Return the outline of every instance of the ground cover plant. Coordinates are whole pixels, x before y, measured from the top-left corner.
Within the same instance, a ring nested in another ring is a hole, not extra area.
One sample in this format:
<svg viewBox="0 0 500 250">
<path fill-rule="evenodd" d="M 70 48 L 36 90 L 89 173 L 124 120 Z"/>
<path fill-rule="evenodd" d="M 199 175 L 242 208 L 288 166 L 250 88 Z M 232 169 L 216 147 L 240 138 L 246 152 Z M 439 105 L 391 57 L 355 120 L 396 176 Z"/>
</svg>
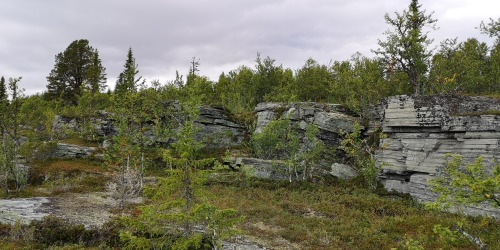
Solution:
<svg viewBox="0 0 500 250">
<path fill-rule="evenodd" d="M 303 182 L 274 181 L 253 179 L 248 182 L 222 182 L 212 181 L 204 185 L 205 199 L 212 205 L 221 209 L 233 208 L 246 218 L 235 226 L 240 232 L 241 236 L 272 249 L 461 249 L 476 249 L 476 246 L 453 229 L 457 221 L 467 225 L 468 232 L 477 236 L 492 249 L 500 248 L 500 240 L 497 236 L 500 231 L 500 222 L 486 217 L 471 217 L 426 210 L 407 197 L 378 190 L 376 193 L 360 184 L 361 180 L 346 182 L 332 180 L 327 183 L 314 184 Z M 18 229 L 3 224 L 0 228 L 1 248 L 19 249 L 40 246 L 38 239 L 44 239 L 45 246 L 67 246 L 62 249 L 91 249 L 104 246 L 121 246 L 118 233 L 123 226 L 121 221 L 115 221 L 98 229 L 88 230 L 81 227 L 62 224 L 53 218 Z M 30 228 L 48 222 L 52 225 L 60 225 L 44 231 L 35 231 L 35 239 L 28 235 Z M 63 226 L 68 229 L 67 234 L 74 234 L 65 243 L 53 234 Z M 131 207 L 132 217 L 138 216 L 137 211 Z M 99 240 L 90 240 L 93 234 Z M 21 236 L 13 239 L 14 232 Z"/>
</svg>

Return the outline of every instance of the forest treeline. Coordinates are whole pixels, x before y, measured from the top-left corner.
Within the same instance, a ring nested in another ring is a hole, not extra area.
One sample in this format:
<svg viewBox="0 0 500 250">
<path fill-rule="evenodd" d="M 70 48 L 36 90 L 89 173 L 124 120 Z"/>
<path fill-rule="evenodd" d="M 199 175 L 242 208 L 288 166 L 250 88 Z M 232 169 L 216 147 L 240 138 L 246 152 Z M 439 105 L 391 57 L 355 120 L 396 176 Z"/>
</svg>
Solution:
<svg viewBox="0 0 500 250">
<path fill-rule="evenodd" d="M 309 57 L 301 68 L 293 69 L 285 67 L 269 57 L 262 58 L 258 53 L 254 66 L 242 66 L 228 72 L 222 72 L 216 82 L 201 74 L 201 68 L 194 57 L 190 71 L 184 76 L 177 73 L 177 78 L 164 83 L 154 80 L 148 83 L 140 78 L 137 64 L 130 48 L 124 69 L 119 78 L 114 91 L 105 91 L 105 80 L 92 83 L 92 79 L 82 78 L 85 83 L 73 88 L 70 84 L 57 91 L 52 91 L 52 85 L 49 83 L 47 92 L 32 97 L 52 102 L 56 107 L 75 106 L 89 98 L 96 98 L 95 103 L 99 108 L 105 108 L 116 98 L 125 94 L 152 90 L 164 99 L 186 100 L 192 97 L 199 98 L 203 104 L 223 106 L 234 113 L 251 112 L 258 103 L 266 101 L 285 102 L 310 101 L 342 104 L 351 110 L 361 114 L 364 108 L 379 101 L 387 96 L 413 93 L 413 86 L 409 83 L 408 76 L 394 65 L 388 65 L 378 58 L 370 58 L 357 53 L 348 60 L 332 62 L 328 65 L 321 64 Z M 470 38 L 459 43 L 456 38 L 443 41 L 430 62 L 430 70 L 423 77 L 423 94 L 450 94 L 483 95 L 500 94 L 500 42 L 496 42 L 491 47 L 475 38 Z M 128 79 L 123 80 L 127 74 Z"/>
<path fill-rule="evenodd" d="M 362 115 L 363 109 L 387 96 L 402 94 L 443 94 L 488 95 L 500 94 L 500 20 L 490 19 L 489 23 L 481 23 L 479 30 L 497 40 L 490 46 L 476 38 L 470 38 L 459 42 L 457 38 L 441 41 L 439 48 L 432 49 L 427 34 L 434 29 L 435 20 L 429 15 L 425 15 L 417 1 L 412 1 L 409 8 L 395 17 L 385 16 L 386 22 L 393 27 L 386 32 L 387 40 L 379 40 L 379 48 L 373 51 L 376 56 L 371 58 L 356 52 L 349 60 L 339 61 L 332 61 L 327 65 L 319 63 L 312 58 L 307 59 L 302 67 L 295 69 L 288 68 L 269 57 L 264 57 L 257 53 L 254 66 L 243 65 L 228 72 L 222 72 L 216 81 L 203 76 L 199 60 L 193 56 L 189 72 L 183 75 L 176 71 L 176 78 L 163 83 L 157 80 L 147 81 L 140 76 L 139 67 L 133 54 L 132 48 L 128 49 L 123 71 L 119 74 L 114 91 L 107 87 L 106 69 L 102 64 L 98 50 L 90 46 L 89 40 L 83 39 L 74 41 L 62 52 L 56 55 L 54 68 L 47 77 L 47 91 L 27 98 L 48 101 L 57 113 L 64 107 L 73 109 L 91 98 L 94 108 L 105 108 L 125 95 L 151 90 L 163 99 L 177 99 L 182 101 L 192 98 L 196 98 L 205 104 L 222 106 L 235 113 L 251 112 L 258 103 L 266 101 L 285 102 L 310 101 L 342 104 L 352 111 Z M 6 82 L 4 78 L 1 88 L 2 93 L 6 93 Z"/>
</svg>

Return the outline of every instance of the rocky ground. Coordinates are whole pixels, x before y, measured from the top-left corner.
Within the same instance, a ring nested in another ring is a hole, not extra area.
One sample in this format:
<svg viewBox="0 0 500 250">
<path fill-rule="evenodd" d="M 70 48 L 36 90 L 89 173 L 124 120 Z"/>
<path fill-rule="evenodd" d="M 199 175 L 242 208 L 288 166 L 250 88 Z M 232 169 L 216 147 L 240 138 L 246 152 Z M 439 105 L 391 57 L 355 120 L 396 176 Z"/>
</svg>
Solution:
<svg viewBox="0 0 500 250">
<path fill-rule="evenodd" d="M 111 198 L 107 192 L 96 192 L 92 193 L 68 193 L 55 197 L 36 197 L 30 198 L 2 199 L 0 202 L 0 223 L 12 223 L 18 220 L 23 223 L 28 223 L 32 220 L 41 218 L 48 215 L 53 215 L 76 224 L 82 224 L 88 227 L 93 226 L 99 226 L 110 219 L 113 215 L 110 211 L 117 206 L 117 201 Z"/>
<path fill-rule="evenodd" d="M 42 197 L 9 199 L 0 199 L 0 223 L 14 223 L 17 221 L 27 224 L 32 220 L 39 219 L 45 216 L 52 215 L 75 224 L 82 224 L 88 227 L 96 227 L 100 226 L 115 216 L 120 213 L 117 200 L 113 198 L 109 192 L 93 192 L 89 193 L 68 193 L 62 194 L 56 197 Z M 268 249 L 244 237 L 239 236 L 229 241 L 223 242 L 223 249 L 232 250 L 255 250 Z M 141 198 L 130 201 L 134 203 L 139 203 L 143 200 Z"/>
<path fill-rule="evenodd" d="M 82 224 L 87 227 L 94 226 L 100 226 L 107 221 L 108 221 L 114 216 L 111 210 L 118 208 L 118 202 L 110 196 L 110 194 L 106 192 L 93 192 L 91 193 L 67 193 L 57 197 L 53 198 L 51 203 L 52 209 L 52 215 L 76 224 Z"/>
</svg>

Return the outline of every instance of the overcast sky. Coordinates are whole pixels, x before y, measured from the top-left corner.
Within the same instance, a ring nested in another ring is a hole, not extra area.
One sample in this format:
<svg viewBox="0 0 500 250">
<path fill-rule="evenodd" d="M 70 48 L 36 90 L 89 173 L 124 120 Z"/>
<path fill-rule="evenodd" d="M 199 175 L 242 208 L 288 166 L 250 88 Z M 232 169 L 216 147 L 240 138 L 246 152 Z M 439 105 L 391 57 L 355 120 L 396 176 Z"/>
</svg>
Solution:
<svg viewBox="0 0 500 250">
<path fill-rule="evenodd" d="M 0 75 L 7 77 L 24 77 L 20 83 L 26 90 L 26 95 L 44 91 L 47 83 L 46 78 L 54 66 L 54 55 L 65 50 L 72 41 L 79 39 L 88 39 L 93 47 L 98 49 L 108 77 L 108 85 L 113 88 L 118 74 L 122 71 L 128 48 L 132 47 L 141 75 L 149 81 L 157 79 L 163 83 L 174 78 L 176 70 L 185 75 L 193 56 L 200 59 L 200 73 L 216 81 L 221 72 L 235 69 L 242 64 L 253 67 L 257 52 L 275 59 L 277 63 L 292 69 L 300 68 L 309 57 L 324 65 L 333 60 L 347 60 L 357 51 L 372 57 L 371 49 L 377 49 L 377 39 L 385 39 L 383 34 L 389 27 L 383 19 L 385 13 L 401 12 L 408 7 L 410 0 L 140 0 L 42 0 L 2 0 L 0 6 Z M 438 30 L 431 33 L 437 44 L 444 39 L 458 37 L 460 41 L 473 37 L 492 44 L 485 35 L 480 34 L 476 28 L 482 20 L 500 17 L 500 0 L 420 0 L 424 10 L 436 12 L 432 16 L 438 20 Z"/>
</svg>

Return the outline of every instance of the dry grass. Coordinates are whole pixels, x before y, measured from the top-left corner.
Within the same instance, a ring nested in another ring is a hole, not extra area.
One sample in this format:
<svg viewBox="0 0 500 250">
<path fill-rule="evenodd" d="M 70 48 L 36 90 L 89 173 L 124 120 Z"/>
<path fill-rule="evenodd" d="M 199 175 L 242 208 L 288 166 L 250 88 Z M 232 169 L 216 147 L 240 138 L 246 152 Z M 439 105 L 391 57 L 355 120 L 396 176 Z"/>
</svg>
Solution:
<svg viewBox="0 0 500 250">
<path fill-rule="evenodd" d="M 31 178 L 32 185 L 25 190 L 23 192 L 22 196 L 36 196 L 43 193 L 46 196 L 52 196 L 64 193 L 73 192 L 78 193 L 103 191 L 110 176 L 100 162 L 89 161 L 84 159 L 76 159 L 74 160 L 48 160 L 50 161 L 36 163 L 34 169 L 34 173 Z"/>
<path fill-rule="evenodd" d="M 97 174 L 101 174 L 105 172 L 105 168 L 103 167 L 101 163 L 80 159 L 74 160 L 52 160 L 45 162 L 37 164 L 36 171 L 41 174 L 51 174 L 63 172 L 68 174 L 76 172 L 81 172 Z"/>
</svg>

